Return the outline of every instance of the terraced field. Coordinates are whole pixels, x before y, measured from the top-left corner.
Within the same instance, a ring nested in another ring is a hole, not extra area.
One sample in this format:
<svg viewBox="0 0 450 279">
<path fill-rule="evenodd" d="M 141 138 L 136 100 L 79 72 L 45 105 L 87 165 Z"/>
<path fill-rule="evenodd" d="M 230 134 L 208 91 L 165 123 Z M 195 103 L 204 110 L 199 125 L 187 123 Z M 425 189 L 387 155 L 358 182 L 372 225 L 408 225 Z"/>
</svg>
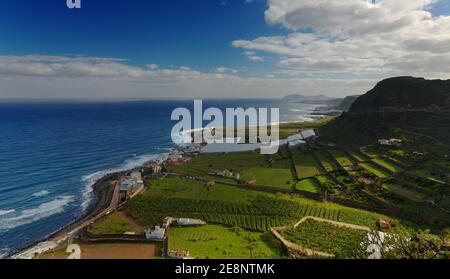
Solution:
<svg viewBox="0 0 450 279">
<path fill-rule="evenodd" d="M 380 178 L 385 178 L 390 176 L 390 174 L 383 170 L 378 168 L 375 166 L 369 163 L 361 163 L 359 165 L 371 173 Z"/>
<path fill-rule="evenodd" d="M 296 189 L 299 190 L 314 193 L 318 194 L 322 194 L 323 192 L 322 188 L 320 184 L 317 180 L 313 179 L 304 179 L 296 184 Z"/>
<path fill-rule="evenodd" d="M 333 204 L 317 202 L 287 195 L 273 194 L 251 190 L 247 190 L 231 186 L 217 184 L 208 189 L 199 181 L 175 178 L 166 178 L 166 179 L 151 181 L 149 189 L 127 203 L 124 209 L 127 215 L 137 224 L 145 228 L 160 224 L 166 216 L 179 217 L 186 217 L 202 219 L 210 223 L 241 227 L 253 231 L 268 231 L 270 227 L 291 224 L 305 216 L 312 216 L 339 221 L 343 218 L 351 223 L 367 225 L 367 223 L 374 225 L 379 215 L 372 213 L 353 209 Z"/>
<path fill-rule="evenodd" d="M 357 161 L 361 163 L 367 161 L 367 157 L 366 159 L 361 152 L 356 151 L 352 150 L 349 150 L 349 152 Z"/>
<path fill-rule="evenodd" d="M 372 161 L 391 171 L 394 172 L 398 172 L 402 170 L 399 166 L 381 158 L 375 158 L 377 159 L 372 159 Z"/>
<path fill-rule="evenodd" d="M 353 166 L 353 164 L 352 162 L 343 151 L 334 149 L 330 149 L 329 151 L 334 157 L 339 164 L 343 167 L 349 167 Z"/>
<path fill-rule="evenodd" d="M 293 155 L 294 157 L 295 166 L 297 173 L 299 179 L 311 177 L 320 174 L 320 166 L 318 166 L 317 162 L 313 155 L 314 154 L 303 152 L 301 153 L 296 153 Z"/>
<path fill-rule="evenodd" d="M 322 152 L 316 152 L 316 154 L 320 161 L 322 165 L 323 165 L 327 172 L 331 172 L 339 169 L 339 167 L 334 163 L 335 162 L 331 160 Z"/>
<path fill-rule="evenodd" d="M 415 202 L 421 202 L 424 200 L 425 196 L 422 194 L 412 190 L 403 187 L 398 185 L 390 184 L 386 184 L 382 186 L 384 187 L 388 190 L 400 196 Z"/>
<path fill-rule="evenodd" d="M 358 249 L 360 245 L 367 233 L 366 231 L 359 230 L 341 227 L 332 224 L 310 220 L 306 220 L 296 228 L 292 228 L 281 232 L 282 236 L 286 238 L 289 241 L 303 246 L 310 249 L 335 255 L 340 258 L 352 257 Z"/>
<path fill-rule="evenodd" d="M 247 181 L 256 180 L 257 185 L 265 185 L 269 186 L 283 189 L 288 190 L 292 188 L 295 182 L 292 178 L 291 170 L 288 168 L 272 168 L 254 167 L 241 172 L 241 180 Z"/>
</svg>

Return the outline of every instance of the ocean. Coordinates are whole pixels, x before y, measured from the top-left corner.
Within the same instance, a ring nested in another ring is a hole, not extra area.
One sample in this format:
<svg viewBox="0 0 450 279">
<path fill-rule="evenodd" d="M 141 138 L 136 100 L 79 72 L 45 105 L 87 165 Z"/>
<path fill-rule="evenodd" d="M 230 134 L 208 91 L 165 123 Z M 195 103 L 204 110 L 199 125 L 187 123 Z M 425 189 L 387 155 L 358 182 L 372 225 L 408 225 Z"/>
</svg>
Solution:
<svg viewBox="0 0 450 279">
<path fill-rule="evenodd" d="M 174 108 L 181 107 L 193 108 L 193 101 L 135 101 L 137 102 L 83 103 L 47 103 L 43 102 L 27 103 L 0 103 L 0 259 L 41 240 L 83 215 L 86 209 L 95 199 L 91 192 L 91 186 L 100 178 L 108 172 L 130 169 L 158 157 L 175 147 L 170 138 L 170 132 L 175 122 L 170 120 L 171 113 Z M 212 100 L 204 102 L 204 109 L 213 106 L 223 109 L 229 107 L 280 107 L 280 121 L 285 122 L 313 120 L 309 114 L 320 105 L 291 103 L 275 100 Z"/>
</svg>

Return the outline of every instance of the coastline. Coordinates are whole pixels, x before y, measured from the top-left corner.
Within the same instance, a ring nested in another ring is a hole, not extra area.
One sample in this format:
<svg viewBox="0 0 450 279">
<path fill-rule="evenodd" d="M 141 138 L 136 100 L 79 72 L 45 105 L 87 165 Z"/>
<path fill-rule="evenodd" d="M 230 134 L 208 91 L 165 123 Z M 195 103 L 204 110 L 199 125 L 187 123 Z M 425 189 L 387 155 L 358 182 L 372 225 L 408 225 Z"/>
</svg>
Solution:
<svg viewBox="0 0 450 279">
<path fill-rule="evenodd" d="M 58 246 L 66 243 L 76 236 L 76 232 L 82 229 L 82 225 L 87 223 L 91 220 L 102 214 L 110 205 L 113 198 L 115 187 L 114 182 L 121 176 L 122 176 L 129 171 L 122 171 L 119 172 L 108 174 L 96 181 L 92 186 L 92 191 L 95 201 L 90 204 L 83 214 L 72 222 L 62 227 L 53 233 L 41 239 L 35 241 L 34 243 L 16 251 L 12 251 L 12 254 L 6 255 L 6 258 L 22 258 L 28 254 L 33 253 L 33 247 L 39 250 L 38 246 L 43 243 L 52 242 Z"/>
<path fill-rule="evenodd" d="M 31 255 L 55 248 L 62 246 L 77 236 L 77 233 L 100 218 L 108 214 L 113 210 L 110 207 L 113 197 L 115 189 L 115 183 L 112 183 L 120 177 L 133 170 L 142 168 L 144 164 L 155 161 L 157 159 L 153 159 L 132 168 L 106 174 L 95 182 L 91 187 L 95 202 L 91 202 L 82 215 L 81 215 L 70 223 L 62 227 L 53 233 L 36 241 L 32 244 L 12 252 L 4 258 L 13 258 L 14 259 L 23 258 L 30 258 Z M 281 124 L 310 122 L 314 121 L 287 121 L 278 123 Z M 183 148 L 179 146 L 172 149 L 172 151 L 182 151 Z M 327 114 L 322 114 L 320 118 L 326 118 Z M 166 161 L 168 157 L 164 157 L 161 161 Z M 43 243 L 45 247 L 40 247 Z"/>
</svg>

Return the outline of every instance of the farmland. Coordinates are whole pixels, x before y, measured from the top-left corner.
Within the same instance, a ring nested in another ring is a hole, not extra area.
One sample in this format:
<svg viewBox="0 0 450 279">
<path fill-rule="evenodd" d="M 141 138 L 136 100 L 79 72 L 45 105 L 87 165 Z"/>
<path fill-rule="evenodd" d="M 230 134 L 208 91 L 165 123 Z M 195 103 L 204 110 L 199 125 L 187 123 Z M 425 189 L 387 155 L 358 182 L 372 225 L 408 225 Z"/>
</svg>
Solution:
<svg viewBox="0 0 450 279">
<path fill-rule="evenodd" d="M 414 204 L 422 203 L 431 189 L 417 185 L 414 177 L 408 181 L 408 187 L 398 186 L 398 176 L 407 172 L 408 166 L 383 150 L 334 146 L 311 143 L 296 149 L 283 146 L 275 155 L 261 155 L 257 152 L 250 152 L 223 154 L 203 154 L 192 158 L 189 162 L 167 170 L 180 175 L 148 180 L 148 190 L 128 202 L 123 209 L 89 229 L 97 234 L 137 231 L 161 224 L 163 219 L 168 216 L 200 219 L 208 223 L 203 227 L 172 227 L 168 229 L 169 249 L 188 250 L 192 258 L 285 258 L 285 251 L 270 233 L 270 229 L 276 227 L 290 227 L 303 217 L 310 216 L 378 229 L 377 222 L 381 219 L 395 223 L 395 230 L 414 230 L 419 227 L 410 221 L 417 222 L 434 218 L 429 223 L 444 225 L 445 213 L 436 214 L 435 209 L 415 210 Z M 307 220 L 295 229 L 283 230 L 283 236 L 291 241 L 322 252 L 333 254 L 340 258 L 351 257 L 366 232 L 336 226 L 328 223 Z M 360 204 L 377 205 L 370 195 L 388 203 L 405 198 L 402 210 L 409 216 L 406 221 L 362 210 L 325 202 L 315 201 L 300 196 L 321 200 L 326 197 L 333 202 L 335 197 L 356 201 Z M 211 172 L 226 169 L 233 171 L 233 177 L 223 177 Z M 213 185 L 205 185 L 210 180 L 216 181 Z"/>
<path fill-rule="evenodd" d="M 378 168 L 372 164 L 368 163 L 362 163 L 359 165 L 371 173 L 380 178 L 385 178 L 389 176 L 389 173 L 379 168 Z"/>
<path fill-rule="evenodd" d="M 88 228 L 88 232 L 95 235 L 112 234 L 122 234 L 126 232 L 131 232 L 142 233 L 143 231 L 142 227 L 136 224 L 133 220 L 129 218 L 122 212 L 116 212 L 98 222 L 92 227 Z"/>
<path fill-rule="evenodd" d="M 161 223 L 164 217 L 168 216 L 177 217 L 189 217 L 202 219 L 210 223 L 231 226 L 236 226 L 250 230 L 264 232 L 275 226 L 288 225 L 305 216 L 314 216 L 339 221 L 347 221 L 374 227 L 380 215 L 332 204 L 317 202 L 282 194 L 271 194 L 257 191 L 253 191 L 225 185 L 215 185 L 208 191 L 204 185 L 198 181 L 175 178 L 168 178 L 160 180 L 152 181 L 150 188 L 143 194 L 128 202 L 124 209 L 127 215 L 140 225 L 147 228 Z"/>
<path fill-rule="evenodd" d="M 304 179 L 296 184 L 296 189 L 298 190 L 315 193 L 320 194 L 323 192 L 320 184 L 321 183 L 314 179 Z"/>
<path fill-rule="evenodd" d="M 344 152 L 336 149 L 329 149 L 329 151 L 339 164 L 343 167 L 348 167 L 353 165 L 353 164 L 350 159 L 346 156 Z"/>
<path fill-rule="evenodd" d="M 314 158 L 313 154 L 305 152 L 297 152 L 292 156 L 294 157 L 295 167 L 297 172 L 298 178 L 303 179 L 301 178 L 306 178 L 314 176 L 320 174 L 320 168 L 317 163 L 316 159 Z"/>
<path fill-rule="evenodd" d="M 327 172 L 331 172 L 339 169 L 339 167 L 335 164 L 336 163 L 332 160 L 327 156 L 326 156 L 324 152 L 316 152 L 316 154 L 321 163 L 324 167 Z"/>
<path fill-rule="evenodd" d="M 177 227 L 173 227 L 169 229 L 169 249 L 176 250 L 188 250 L 192 258 L 211 259 L 250 259 L 285 258 L 286 256 L 281 245 L 273 236 L 268 233 L 262 234 L 262 233 L 246 231 L 238 228 L 232 228 L 213 225 L 205 225 L 207 226 L 185 228 Z"/>
<path fill-rule="evenodd" d="M 385 187 L 390 191 L 398 195 L 406 198 L 412 201 L 417 202 L 422 202 L 424 198 L 424 195 L 413 190 L 408 189 L 398 185 L 390 184 L 385 184 L 384 187 Z"/>
<path fill-rule="evenodd" d="M 81 250 L 81 259 L 149 259 L 156 258 L 161 256 L 161 245 L 154 243 L 109 243 L 95 244 L 77 243 Z M 67 259 L 70 253 L 66 253 L 66 247 L 45 253 L 39 256 L 39 259 Z"/>
<path fill-rule="evenodd" d="M 378 159 L 373 159 L 373 163 L 374 162 L 391 171 L 392 172 L 396 172 L 401 171 L 401 168 L 397 165 L 388 161 L 384 160 L 380 158 L 376 158 Z"/>
<path fill-rule="evenodd" d="M 303 246 L 310 249 L 335 255 L 339 258 L 345 258 L 353 256 L 354 252 L 358 249 L 361 242 L 367 234 L 367 232 L 359 230 L 341 227 L 332 224 L 310 220 L 308 219 L 300 224 L 297 228 L 292 228 L 282 231 L 281 234 L 289 241 Z"/>
<path fill-rule="evenodd" d="M 292 178 L 291 171 L 289 168 L 272 168 L 254 167 L 249 169 L 242 172 L 241 177 L 242 180 L 247 181 L 256 180 L 257 184 L 270 186 L 279 188 L 284 189 L 291 189 L 295 182 Z"/>
</svg>

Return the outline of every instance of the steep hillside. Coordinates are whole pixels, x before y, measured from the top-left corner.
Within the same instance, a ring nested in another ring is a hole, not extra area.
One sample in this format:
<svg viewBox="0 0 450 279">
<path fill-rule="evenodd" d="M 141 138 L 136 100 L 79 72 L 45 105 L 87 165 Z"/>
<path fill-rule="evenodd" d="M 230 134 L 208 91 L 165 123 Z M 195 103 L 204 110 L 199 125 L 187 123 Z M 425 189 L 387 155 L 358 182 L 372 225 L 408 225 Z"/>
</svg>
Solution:
<svg viewBox="0 0 450 279">
<path fill-rule="evenodd" d="M 371 90 L 357 99 L 353 104 L 350 111 L 354 112 L 373 111 L 396 109 L 424 109 L 438 107 L 450 107 L 450 80 L 427 80 L 422 78 L 406 77 L 398 77 L 384 80 L 380 82 Z"/>
<path fill-rule="evenodd" d="M 360 96 L 359 95 L 355 95 L 353 96 L 348 96 L 341 100 L 339 104 L 337 106 L 333 107 L 338 110 L 346 112 L 350 110 L 350 109 L 354 103 Z"/>
<path fill-rule="evenodd" d="M 366 143 L 382 137 L 399 136 L 405 133 L 421 134 L 445 143 L 450 143 L 450 81 L 434 80 L 427 80 L 420 78 L 400 77 L 381 81 L 371 90 L 357 99 L 353 104 L 349 111 L 323 127 L 319 130 L 323 137 L 337 142 L 356 143 Z"/>
</svg>

